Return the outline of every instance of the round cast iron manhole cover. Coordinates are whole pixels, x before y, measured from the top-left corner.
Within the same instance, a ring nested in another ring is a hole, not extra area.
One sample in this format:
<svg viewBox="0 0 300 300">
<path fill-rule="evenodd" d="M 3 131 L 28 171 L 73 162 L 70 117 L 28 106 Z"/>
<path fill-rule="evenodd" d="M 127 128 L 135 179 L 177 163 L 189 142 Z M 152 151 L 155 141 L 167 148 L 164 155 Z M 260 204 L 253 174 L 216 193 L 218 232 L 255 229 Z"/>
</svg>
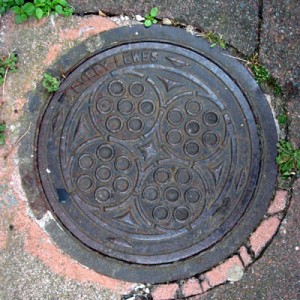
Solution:
<svg viewBox="0 0 300 300">
<path fill-rule="evenodd" d="M 109 261 L 110 267 L 104 270 L 106 274 L 126 280 L 161 282 L 188 277 L 215 265 L 235 251 L 258 223 L 266 210 L 273 186 L 276 173 L 274 164 L 276 136 L 271 113 L 264 97 L 254 81 L 243 67 L 217 49 L 211 49 L 206 41 L 192 36 L 179 29 L 162 28 L 157 26 L 148 30 L 141 27 L 119 29 L 106 33 L 105 40 L 115 38 L 114 42 L 106 42 L 103 49 L 82 63 L 68 76 L 50 102 L 42 119 L 38 139 L 38 168 L 45 195 L 58 219 L 71 234 L 88 248 L 94 250 L 93 254 L 98 260 Z"/>
</svg>

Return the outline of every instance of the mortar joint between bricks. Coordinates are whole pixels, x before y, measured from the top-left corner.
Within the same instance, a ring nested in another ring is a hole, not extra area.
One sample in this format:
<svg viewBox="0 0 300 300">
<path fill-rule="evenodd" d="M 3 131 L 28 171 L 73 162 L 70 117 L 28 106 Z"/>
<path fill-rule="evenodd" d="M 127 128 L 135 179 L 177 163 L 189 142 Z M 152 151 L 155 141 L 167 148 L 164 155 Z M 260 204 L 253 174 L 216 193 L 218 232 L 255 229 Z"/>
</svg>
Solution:
<svg viewBox="0 0 300 300">
<path fill-rule="evenodd" d="M 178 286 L 178 289 L 176 293 L 177 299 L 184 299 L 185 297 L 183 291 L 183 287 L 184 285 L 187 280 L 181 280 L 177 282 Z"/>
<path fill-rule="evenodd" d="M 239 250 L 236 254 L 240 260 L 243 266 L 243 268 L 246 268 L 246 266 L 241 256 Z"/>
<path fill-rule="evenodd" d="M 250 256 L 253 261 L 256 260 L 256 256 L 254 251 L 252 250 L 251 245 L 249 240 L 248 239 L 244 245 L 247 251 L 247 252 Z"/>
</svg>

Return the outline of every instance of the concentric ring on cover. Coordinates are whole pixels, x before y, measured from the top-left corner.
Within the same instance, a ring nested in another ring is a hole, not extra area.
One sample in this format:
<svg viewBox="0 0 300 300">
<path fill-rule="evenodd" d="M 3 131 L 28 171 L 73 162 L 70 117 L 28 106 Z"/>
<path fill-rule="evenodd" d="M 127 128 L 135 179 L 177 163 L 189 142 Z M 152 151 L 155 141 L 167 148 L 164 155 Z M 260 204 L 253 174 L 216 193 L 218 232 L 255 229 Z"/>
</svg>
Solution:
<svg viewBox="0 0 300 300">
<path fill-rule="evenodd" d="M 209 265 L 231 254 L 233 246 L 223 247 L 227 238 L 234 235 L 240 243 L 248 231 L 238 224 L 261 202 L 255 195 L 261 191 L 259 183 L 263 165 L 259 162 L 261 145 L 255 121 L 264 122 L 259 118 L 255 120 L 251 110 L 254 106 L 251 92 L 246 94 L 242 84 L 222 67 L 222 62 L 207 58 L 211 50 L 205 46 L 205 55 L 195 46 L 187 50 L 186 45 L 166 42 L 156 42 L 156 37 L 151 33 L 151 40 L 145 42 L 116 44 L 97 54 L 76 68 L 61 86 L 61 90 L 54 95 L 42 120 L 38 146 L 39 158 L 38 164 L 41 181 L 46 197 L 59 220 L 80 242 L 97 253 L 112 260 L 112 267 L 119 266 L 119 261 L 136 271 L 140 266 L 145 267 L 145 277 L 155 274 L 163 280 L 157 273 L 155 267 L 171 269 L 174 263 L 184 267 L 184 275 L 194 273 L 196 257 L 205 256 Z M 165 280 L 182 278 L 181 273 L 177 271 L 172 275 L 165 274 Z M 68 195 L 67 200 L 59 201 L 63 191 Z M 251 220 L 257 224 L 256 214 Z M 45 169 L 51 169 L 51 173 L 45 174 Z M 199 268 L 206 269 L 204 262 Z M 238 228 L 243 228 L 241 235 Z"/>
</svg>

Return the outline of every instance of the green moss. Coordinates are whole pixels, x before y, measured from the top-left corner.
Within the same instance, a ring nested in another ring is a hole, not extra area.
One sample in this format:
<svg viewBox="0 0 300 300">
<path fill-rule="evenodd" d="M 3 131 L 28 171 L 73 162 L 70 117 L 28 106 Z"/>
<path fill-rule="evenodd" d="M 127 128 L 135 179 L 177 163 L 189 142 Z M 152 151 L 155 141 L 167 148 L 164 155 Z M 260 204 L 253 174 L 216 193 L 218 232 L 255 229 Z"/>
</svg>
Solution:
<svg viewBox="0 0 300 300">
<path fill-rule="evenodd" d="M 5 134 L 6 125 L 4 123 L 0 123 L 0 145 L 4 145 L 5 143 L 5 137 L 6 139 Z"/>
</svg>

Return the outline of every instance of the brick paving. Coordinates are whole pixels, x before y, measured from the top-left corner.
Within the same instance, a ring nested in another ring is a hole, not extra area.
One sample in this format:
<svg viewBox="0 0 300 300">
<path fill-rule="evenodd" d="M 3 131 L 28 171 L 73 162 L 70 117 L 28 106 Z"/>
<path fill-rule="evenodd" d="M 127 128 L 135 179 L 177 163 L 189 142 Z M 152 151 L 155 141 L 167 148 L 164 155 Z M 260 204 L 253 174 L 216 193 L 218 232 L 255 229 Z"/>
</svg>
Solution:
<svg viewBox="0 0 300 300">
<path fill-rule="evenodd" d="M 20 28 L 14 24 L 12 15 L 7 14 L 0 21 L 1 48 L 14 49 L 19 53 L 20 64 L 18 72 L 7 78 L 6 91 L 2 98 L 4 104 L 4 118 L 9 125 L 7 145 L 0 148 L 0 162 L 2 170 L 0 176 L 0 255 L 2 264 L 13 271 L 8 275 L 0 266 L 0 299 L 28 299 L 28 291 L 33 289 L 33 299 L 44 299 L 49 293 L 47 287 L 39 289 L 30 281 L 24 283 L 22 275 L 14 271 L 14 266 L 19 265 L 30 278 L 31 274 L 43 274 L 44 278 L 50 278 L 45 284 L 39 276 L 35 275 L 35 282 L 53 287 L 53 297 L 73 299 L 83 291 L 86 293 L 76 299 L 118 299 L 123 295 L 129 295 L 137 284 L 118 281 L 99 274 L 82 266 L 62 253 L 42 229 L 45 218 L 38 223 L 31 215 L 26 204 L 27 199 L 22 189 L 18 167 L 17 142 L 20 135 L 25 132 L 26 128 L 20 128 L 19 120 L 22 116 L 22 110 L 26 105 L 28 92 L 35 88 L 45 70 L 55 62 L 56 58 L 78 43 L 93 35 L 118 26 L 111 20 L 97 16 L 46 19 L 39 21 L 32 21 Z M 271 203 L 266 217 L 236 254 L 211 270 L 182 282 L 157 285 L 151 286 L 151 294 L 154 300 L 179 299 L 183 297 L 193 297 L 197 299 L 224 299 L 226 293 L 226 299 L 240 299 L 243 289 L 252 292 L 253 298 L 248 295 L 246 299 L 295 299 L 300 295 L 299 276 L 295 267 L 299 257 L 299 221 L 294 213 L 299 210 L 299 188 L 300 184 L 299 179 L 294 185 L 292 200 L 293 211 L 288 210 L 288 216 L 280 225 L 290 203 L 289 192 L 285 190 L 277 190 L 274 199 Z M 272 24 L 268 25 L 264 21 L 261 57 L 285 88 L 293 84 L 292 97 L 287 108 L 292 116 L 291 130 L 294 145 L 299 145 L 299 137 L 295 128 L 299 118 L 299 113 L 297 104 L 298 86 L 296 82 L 297 75 L 290 76 L 285 74 L 294 74 L 294 70 L 298 62 L 294 62 L 294 43 L 286 57 L 276 54 L 281 43 L 285 45 L 287 38 L 289 45 L 295 40 L 287 36 L 283 40 L 278 39 L 278 28 L 275 35 L 266 36 L 278 22 L 295 22 L 295 18 L 287 21 L 281 11 Z M 249 45 L 241 45 L 239 35 L 227 33 L 234 24 L 200 24 L 195 21 L 195 25 L 207 30 L 214 29 L 222 31 L 224 25 L 224 35 L 240 52 L 253 53 L 256 47 L 255 41 L 249 40 Z M 269 276 L 274 261 L 274 267 L 283 272 L 277 261 L 281 254 L 286 269 L 291 271 L 285 276 L 291 280 L 287 282 L 281 278 L 276 285 L 277 277 L 265 283 L 266 288 L 262 289 L 259 280 L 256 288 L 252 273 L 257 270 L 259 279 Z M 274 8 L 273 3 L 267 1 L 264 17 L 270 18 Z M 271 254 L 265 258 L 255 262 L 264 252 L 273 239 Z M 230 287 L 235 291 L 228 291 L 224 283 L 233 281 L 243 275 L 242 280 Z M 253 8 L 244 8 L 258 13 L 258 3 L 253 0 Z M 278 243 L 281 235 L 288 236 L 286 243 Z M 280 60 L 279 64 L 284 66 L 284 71 L 275 64 L 276 56 Z M 248 18 L 256 28 L 260 20 Z M 295 4 L 292 0 L 288 8 L 294 13 Z M 298 34 L 299 24 L 290 23 L 295 25 L 294 35 Z M 271 55 L 267 52 L 270 42 L 273 48 Z M 81 6 L 77 9 L 84 9 L 85 1 L 79 1 Z M 23 263 L 24 257 L 33 263 Z M 13 256 L 14 247 L 20 250 Z M 96 5 L 104 5 L 100 1 L 96 1 Z M 86 287 L 87 283 L 92 286 L 93 290 Z M 291 258 L 293 249 L 296 257 Z M 165 7 L 165 15 L 171 17 L 168 13 Z M 23 289 L 15 288 L 23 284 Z M 110 1 L 106 3 L 109 11 Z M 242 23 L 243 19 L 236 22 Z M 18 261 L 13 260 L 18 256 Z"/>
</svg>

